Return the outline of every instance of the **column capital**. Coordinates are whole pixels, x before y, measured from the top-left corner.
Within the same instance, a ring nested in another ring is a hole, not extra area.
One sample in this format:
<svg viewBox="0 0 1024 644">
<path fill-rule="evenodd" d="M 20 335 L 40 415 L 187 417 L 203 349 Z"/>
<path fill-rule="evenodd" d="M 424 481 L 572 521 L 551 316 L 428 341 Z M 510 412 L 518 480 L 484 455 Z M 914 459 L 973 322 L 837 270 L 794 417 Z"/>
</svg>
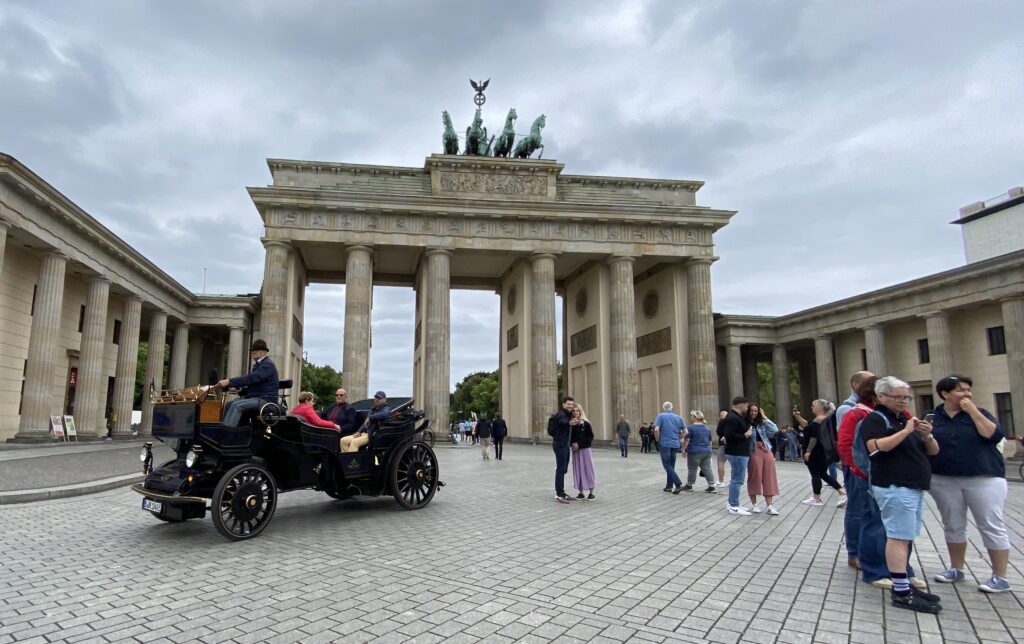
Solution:
<svg viewBox="0 0 1024 644">
<path fill-rule="evenodd" d="M 96 283 L 103 283 L 110 284 L 112 283 L 110 279 L 102 275 L 97 274 L 90 277 L 86 279 L 89 284 Z"/>
<path fill-rule="evenodd" d="M 1024 301 L 1024 293 L 1020 294 L 1016 294 L 999 298 L 997 300 L 1000 304 L 1004 303 L 1008 303 Z"/>
<path fill-rule="evenodd" d="M 5 231 L 9 230 L 12 226 L 12 224 L 8 221 L 2 218 L 0 218 L 0 230 Z"/>
<path fill-rule="evenodd" d="M 938 318 L 944 318 L 948 317 L 948 311 L 944 310 L 938 310 L 934 311 L 931 311 L 920 314 L 921 319 Z"/>
<path fill-rule="evenodd" d="M 813 340 L 816 342 L 824 342 L 831 341 L 833 337 L 831 334 L 823 334 L 814 337 Z"/>
<path fill-rule="evenodd" d="M 235 330 L 235 329 L 244 331 L 245 327 L 244 324 L 230 324 L 226 326 L 230 330 Z"/>
<path fill-rule="evenodd" d="M 863 327 L 863 331 L 867 332 L 870 331 L 880 331 L 884 328 L 882 324 L 872 324 Z"/>
<path fill-rule="evenodd" d="M 716 256 L 701 256 L 699 257 L 690 257 L 686 259 L 685 263 L 687 266 L 706 265 L 711 265 L 720 258 Z"/>
<path fill-rule="evenodd" d="M 178 329 L 182 329 L 186 330 L 190 328 L 190 323 L 186 321 L 182 321 L 177 324 L 175 328 Z"/>
<path fill-rule="evenodd" d="M 372 254 L 374 250 L 373 246 L 369 244 L 356 244 L 345 246 L 346 252 L 357 251 L 364 251 Z"/>
<path fill-rule="evenodd" d="M 539 252 L 530 255 L 530 260 L 532 264 L 538 261 L 543 260 L 549 259 L 553 261 L 556 259 L 556 254 Z"/>
<path fill-rule="evenodd" d="M 428 257 L 440 254 L 445 255 L 450 257 L 452 255 L 452 251 L 450 249 L 437 247 L 428 247 L 425 252 L 425 256 Z"/>
<path fill-rule="evenodd" d="M 45 251 L 42 256 L 45 258 L 51 257 L 57 259 L 67 262 L 70 258 L 68 256 L 56 249 Z"/>
<path fill-rule="evenodd" d="M 291 242 L 286 240 L 277 240 L 265 238 L 261 238 L 261 242 L 266 250 L 271 247 L 276 246 L 282 247 L 288 250 L 291 250 L 292 246 Z"/>
<path fill-rule="evenodd" d="M 630 265 L 634 264 L 636 260 L 636 256 L 620 255 L 610 256 L 605 262 L 610 265 L 618 263 L 629 263 Z"/>
</svg>

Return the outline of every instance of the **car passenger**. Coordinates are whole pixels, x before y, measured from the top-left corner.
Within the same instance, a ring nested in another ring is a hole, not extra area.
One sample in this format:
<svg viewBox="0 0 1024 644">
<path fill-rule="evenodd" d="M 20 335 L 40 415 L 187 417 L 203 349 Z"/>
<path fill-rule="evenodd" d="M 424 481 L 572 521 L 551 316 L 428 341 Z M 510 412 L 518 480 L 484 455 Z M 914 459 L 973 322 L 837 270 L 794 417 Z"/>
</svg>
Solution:
<svg viewBox="0 0 1024 644">
<path fill-rule="evenodd" d="M 384 391 L 377 391 L 374 396 L 374 405 L 359 431 L 352 435 L 342 437 L 340 441 L 340 449 L 342 453 L 357 452 L 362 446 L 367 444 L 380 423 L 387 419 L 391 412 L 391 408 L 388 404 L 386 395 Z"/>
<path fill-rule="evenodd" d="M 313 393 L 306 391 L 299 393 L 298 404 L 290 410 L 290 414 L 298 416 L 306 423 L 315 426 L 339 431 L 340 429 L 338 425 L 332 422 L 321 419 L 317 414 L 313 407 L 315 401 L 315 397 Z"/>
</svg>

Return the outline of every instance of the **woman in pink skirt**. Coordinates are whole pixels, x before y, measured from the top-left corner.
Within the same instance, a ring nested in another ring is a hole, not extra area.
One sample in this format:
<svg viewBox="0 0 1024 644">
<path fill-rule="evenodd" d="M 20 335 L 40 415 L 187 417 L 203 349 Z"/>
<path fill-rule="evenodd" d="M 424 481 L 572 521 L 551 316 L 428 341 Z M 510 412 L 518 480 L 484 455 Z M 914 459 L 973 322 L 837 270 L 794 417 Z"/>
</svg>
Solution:
<svg viewBox="0 0 1024 644">
<path fill-rule="evenodd" d="M 578 418 L 581 422 L 572 429 L 570 441 L 572 452 L 572 463 L 574 487 L 578 490 L 577 499 L 596 500 L 593 492 L 596 485 L 596 479 L 592 457 L 592 444 L 594 435 L 591 424 L 586 419 L 580 406 L 576 405 L 572 413 L 573 418 Z M 585 497 L 583 490 L 588 490 L 589 495 Z"/>
<path fill-rule="evenodd" d="M 775 423 L 765 417 L 759 405 L 751 402 L 747 411 L 747 419 L 753 431 L 750 438 L 751 454 L 749 459 L 747 489 L 751 504 L 751 512 L 758 513 L 763 511 L 757 504 L 758 495 L 765 497 L 766 506 L 765 510 L 770 516 L 779 514 L 773 503 L 774 497 L 779 494 L 778 482 L 774 456 L 772 450 L 771 438 L 779 432 Z"/>
</svg>

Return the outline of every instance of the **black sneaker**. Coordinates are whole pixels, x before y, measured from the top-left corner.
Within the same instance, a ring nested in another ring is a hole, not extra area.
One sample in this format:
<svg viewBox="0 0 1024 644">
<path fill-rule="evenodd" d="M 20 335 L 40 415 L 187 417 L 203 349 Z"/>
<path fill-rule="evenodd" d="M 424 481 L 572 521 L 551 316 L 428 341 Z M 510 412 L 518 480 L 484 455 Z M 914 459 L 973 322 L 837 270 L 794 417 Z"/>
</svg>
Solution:
<svg viewBox="0 0 1024 644">
<path fill-rule="evenodd" d="M 912 592 L 905 595 L 898 595 L 891 592 L 891 605 L 898 607 L 924 613 L 937 614 L 941 611 L 942 607 L 938 603 L 929 601 Z"/>
<path fill-rule="evenodd" d="M 693 486 L 689 484 L 687 484 L 682 487 L 683 492 L 684 491 L 691 491 L 693 490 Z"/>
<path fill-rule="evenodd" d="M 592 492 L 587 496 L 587 500 L 595 500 L 595 497 L 593 493 Z"/>
<path fill-rule="evenodd" d="M 673 494 L 678 494 L 684 489 L 683 486 L 676 486 L 672 491 Z"/>
<path fill-rule="evenodd" d="M 937 595 L 933 594 L 921 589 L 911 586 L 911 593 L 929 602 L 937 604 L 941 603 L 941 598 Z"/>
<path fill-rule="evenodd" d="M 580 491 L 576 497 L 576 499 L 580 499 L 581 500 L 585 498 L 584 494 L 581 492 Z"/>
<path fill-rule="evenodd" d="M 664 492 L 672 492 L 672 489 L 670 485 L 669 487 L 662 488 Z"/>
</svg>

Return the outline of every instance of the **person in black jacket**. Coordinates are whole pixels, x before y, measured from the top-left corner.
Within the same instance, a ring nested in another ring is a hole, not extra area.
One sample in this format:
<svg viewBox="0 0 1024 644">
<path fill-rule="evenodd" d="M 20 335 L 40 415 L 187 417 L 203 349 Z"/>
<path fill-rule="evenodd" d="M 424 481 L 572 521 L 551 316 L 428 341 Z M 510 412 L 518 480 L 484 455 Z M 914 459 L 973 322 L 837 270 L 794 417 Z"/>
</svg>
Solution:
<svg viewBox="0 0 1024 644">
<path fill-rule="evenodd" d="M 244 412 L 249 411 L 257 412 L 265 401 L 277 401 L 279 394 L 279 378 L 277 368 L 269 357 L 269 347 L 264 339 L 256 339 L 251 343 L 250 352 L 254 365 L 249 374 L 219 380 L 218 385 L 223 388 L 229 387 L 238 389 L 245 388 L 245 393 L 242 397 L 228 403 L 225 410 L 223 424 L 227 426 L 237 426 Z"/>
<path fill-rule="evenodd" d="M 481 416 L 476 425 L 476 435 L 478 439 L 482 456 L 482 460 L 490 460 L 489 451 L 492 427 L 491 422 L 485 416 Z"/>
<path fill-rule="evenodd" d="M 730 514 L 748 516 L 752 513 L 747 509 L 739 505 L 739 493 L 745 479 L 750 452 L 750 446 L 749 441 L 752 431 L 745 415 L 749 405 L 749 400 L 741 396 L 733 397 L 731 408 L 716 428 L 716 433 L 724 442 L 724 453 L 730 466 L 731 476 L 728 497 L 728 510 Z"/>
<path fill-rule="evenodd" d="M 507 425 L 500 415 L 496 415 L 495 419 L 491 424 L 491 433 L 496 453 L 496 460 L 502 460 L 503 452 L 503 443 L 508 431 Z"/>
<path fill-rule="evenodd" d="M 572 419 L 572 412 L 575 407 L 575 400 L 567 395 L 562 402 L 562 408 L 554 416 L 554 434 L 552 438 L 552 445 L 556 460 L 555 481 L 555 500 L 561 503 L 569 503 L 571 499 L 565 494 L 564 483 L 564 477 L 567 472 L 570 458 L 570 441 L 572 428 L 580 423 L 579 419 Z"/>
<path fill-rule="evenodd" d="M 339 426 L 340 430 L 340 435 L 344 436 L 355 432 L 358 422 L 356 410 L 347 402 L 347 393 L 345 389 L 339 388 L 336 392 L 336 402 L 329 407 L 322 411 L 319 415 L 322 419 L 332 422 Z"/>
</svg>

